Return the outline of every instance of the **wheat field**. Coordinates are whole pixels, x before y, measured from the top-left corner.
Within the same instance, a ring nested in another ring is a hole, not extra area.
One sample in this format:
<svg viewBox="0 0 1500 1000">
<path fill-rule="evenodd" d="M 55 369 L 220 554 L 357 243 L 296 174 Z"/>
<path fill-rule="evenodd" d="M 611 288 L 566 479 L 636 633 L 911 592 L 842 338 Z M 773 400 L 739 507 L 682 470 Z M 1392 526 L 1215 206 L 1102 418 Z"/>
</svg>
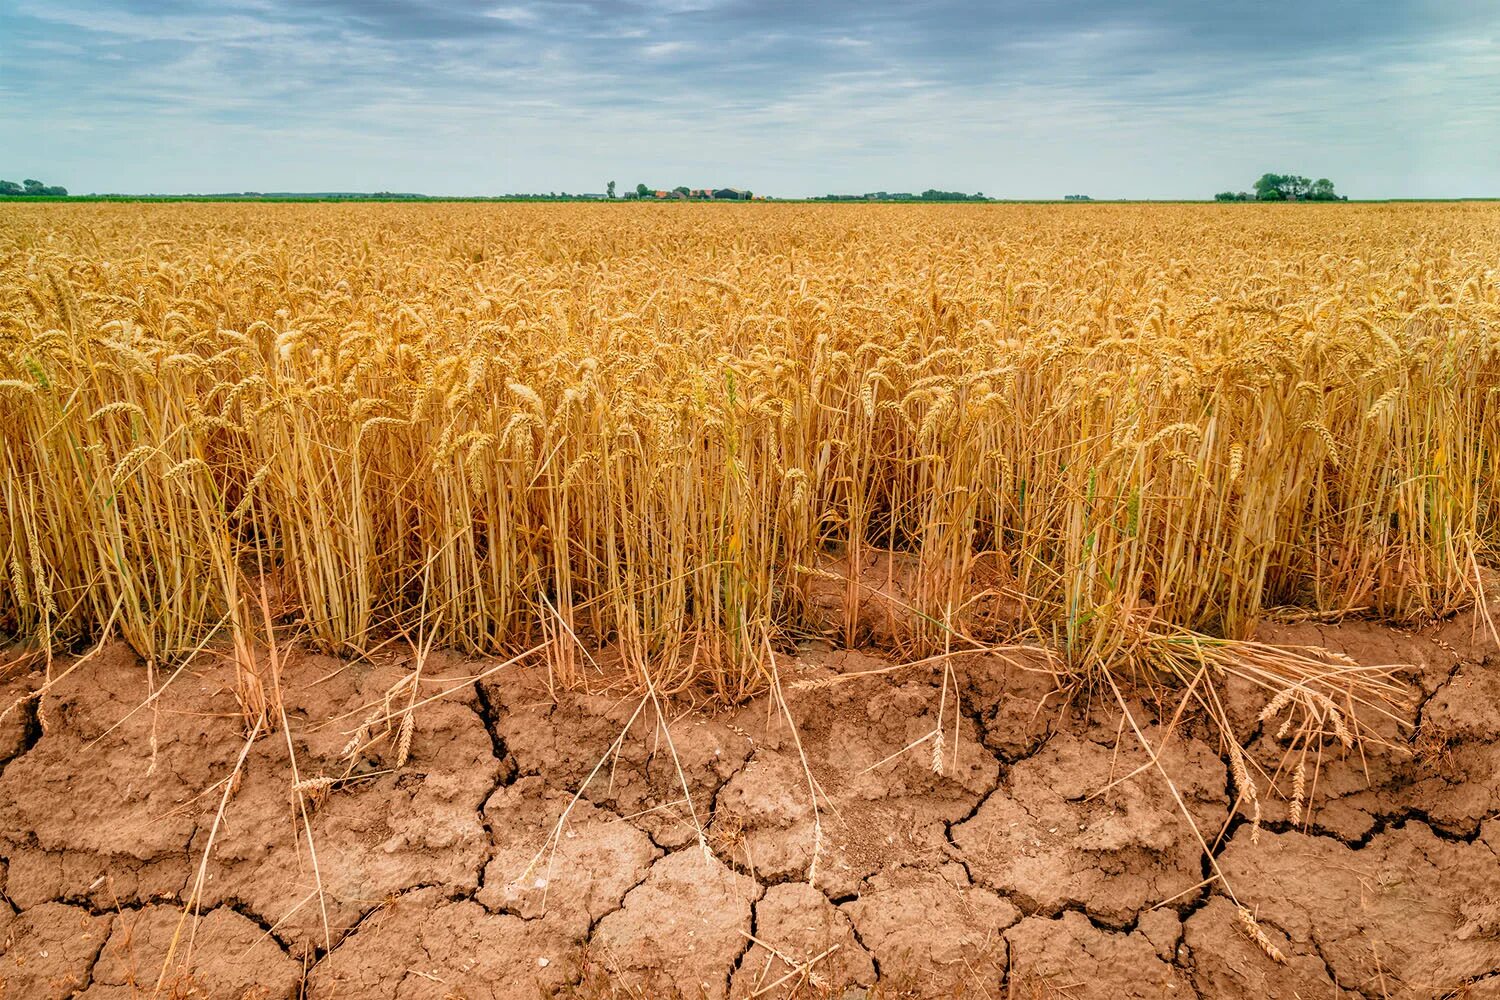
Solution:
<svg viewBox="0 0 1500 1000">
<path fill-rule="evenodd" d="M 1286 610 L 1418 622 L 1473 604 L 1500 542 L 1500 207 L 1473 204 L 1384 206 L 222 205 L 7 206 L 0 217 L 0 632 L 58 649 L 116 631 L 150 663 L 168 664 L 217 641 L 248 647 L 279 615 L 330 651 L 360 652 L 397 630 L 430 644 L 501 655 L 544 645 L 565 681 L 591 649 L 615 648 L 657 690 L 734 701 L 767 687 L 773 651 L 814 633 L 918 656 L 964 644 L 1024 643 L 1050 650 L 1067 671 L 1185 669 Z M 880 575 L 901 577 L 903 614 L 876 640 L 867 626 Z"/>
</svg>

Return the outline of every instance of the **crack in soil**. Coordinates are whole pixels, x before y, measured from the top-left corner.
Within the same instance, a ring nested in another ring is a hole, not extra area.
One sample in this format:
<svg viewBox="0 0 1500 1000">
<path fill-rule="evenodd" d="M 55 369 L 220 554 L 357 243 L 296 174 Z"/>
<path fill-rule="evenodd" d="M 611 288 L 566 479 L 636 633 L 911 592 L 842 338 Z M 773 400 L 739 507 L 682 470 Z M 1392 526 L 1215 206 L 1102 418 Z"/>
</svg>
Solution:
<svg viewBox="0 0 1500 1000">
<path fill-rule="evenodd" d="M 852 935 L 855 941 L 865 952 L 870 957 L 876 982 L 880 981 L 881 973 L 880 960 L 875 952 L 862 938 L 858 922 L 846 909 L 845 913 L 849 920 Z M 847 900 L 851 902 L 859 897 L 855 896 Z"/>
<path fill-rule="evenodd" d="M 487 869 L 494 856 L 494 831 L 484 808 L 500 789 L 514 783 L 518 776 L 518 769 L 499 733 L 497 711 L 482 683 L 475 681 L 472 686 L 476 695 L 477 714 L 485 731 L 490 738 L 492 754 L 496 762 L 496 775 L 494 783 L 480 799 L 477 814 L 489 848 L 479 860 L 472 899 L 484 888 Z"/>
<path fill-rule="evenodd" d="M 97 947 L 89 959 L 85 969 L 83 982 L 77 992 L 81 993 L 86 991 L 92 986 L 96 969 L 101 959 L 108 942 L 113 935 L 114 931 L 113 925 L 108 934 L 103 935 Z"/>
<path fill-rule="evenodd" d="M 19 759 L 34 749 L 44 734 L 40 719 L 39 697 L 33 692 L 24 696 L 20 704 L 16 706 L 22 712 L 22 728 L 20 745 L 16 751 L 0 761 L 0 778 L 11 763 Z"/>
<path fill-rule="evenodd" d="M 623 909 L 625 904 L 625 899 L 634 891 L 644 885 L 650 876 L 651 872 L 667 855 L 664 854 L 652 862 L 644 871 L 639 880 L 627 888 L 614 905 L 591 920 L 583 939 L 587 943 L 592 943 L 595 932 L 601 922 L 607 917 Z"/>
<path fill-rule="evenodd" d="M 334 938 L 330 948 L 314 944 L 311 949 L 312 960 L 307 966 L 308 974 L 330 955 L 346 943 L 374 916 L 388 909 L 403 897 L 428 889 L 448 889 L 445 899 L 451 902 L 463 901 L 470 898 L 467 892 L 456 892 L 442 884 L 426 882 L 412 885 L 391 894 L 385 899 L 362 912 L 357 919 Z M 257 914 L 249 907 L 237 902 L 231 908 L 267 931 L 270 927 L 265 918 Z M 284 946 L 282 950 L 290 952 Z"/>
<path fill-rule="evenodd" d="M 1472 844 L 1479 839 L 1485 823 L 1500 817 L 1500 811 L 1491 812 L 1478 819 L 1471 828 L 1455 831 L 1444 826 L 1420 807 L 1410 806 L 1393 813 L 1372 815 L 1371 827 L 1359 837 L 1350 838 L 1315 823 L 1294 824 L 1286 820 L 1264 820 L 1259 824 L 1262 831 L 1275 834 L 1294 833 L 1331 840 L 1356 851 L 1364 849 L 1379 835 L 1404 828 L 1414 821 L 1426 825 L 1437 839 L 1456 844 Z M 1231 816 L 1214 856 L 1218 855 L 1240 829 L 1253 823 L 1252 819 L 1237 812 Z"/>
<path fill-rule="evenodd" d="M 748 935 L 744 939 L 742 947 L 725 975 L 725 997 L 731 996 L 733 978 L 740 970 L 746 957 L 754 945 L 755 939 L 758 935 L 758 908 L 760 903 L 764 898 L 764 886 L 761 886 L 761 896 L 750 906 L 750 926 Z"/>
</svg>

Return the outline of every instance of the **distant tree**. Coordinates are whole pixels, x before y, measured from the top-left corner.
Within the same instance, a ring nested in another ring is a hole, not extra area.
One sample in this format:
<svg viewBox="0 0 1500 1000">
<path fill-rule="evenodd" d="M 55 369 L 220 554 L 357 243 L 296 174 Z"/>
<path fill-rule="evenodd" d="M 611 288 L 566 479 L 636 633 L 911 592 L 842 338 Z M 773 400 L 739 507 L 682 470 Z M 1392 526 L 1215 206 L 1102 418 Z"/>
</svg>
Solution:
<svg viewBox="0 0 1500 1000">
<path fill-rule="evenodd" d="M 635 190 L 638 198 L 643 198 L 650 197 L 653 191 L 643 183 L 638 183 Z"/>
<path fill-rule="evenodd" d="M 1325 177 L 1314 182 L 1301 175 L 1284 175 L 1267 173 L 1255 182 L 1255 199 L 1265 201 L 1302 200 L 1339 200 L 1334 191 L 1333 183 Z"/>
<path fill-rule="evenodd" d="M 1254 187 L 1257 200 L 1281 200 L 1285 197 L 1282 191 L 1283 176 L 1278 174 L 1268 173 L 1262 175 L 1255 183 Z"/>
<path fill-rule="evenodd" d="M 1295 177 L 1290 175 L 1271 174 L 1262 176 L 1255 186 L 1258 199 L 1276 201 L 1288 199 L 1294 189 Z M 1272 182 L 1266 185 L 1267 178 Z"/>
<path fill-rule="evenodd" d="M 61 197 L 67 196 L 68 193 L 66 188 L 61 186 L 44 186 L 41 193 L 46 196 Z"/>
<path fill-rule="evenodd" d="M 40 181 L 33 179 L 25 179 L 23 182 L 25 193 L 29 195 L 38 195 L 42 194 L 44 186 Z"/>
<path fill-rule="evenodd" d="M 23 187 L 15 182 L 7 180 L 0 180 L 0 196 L 13 196 L 20 195 L 24 193 Z"/>
<path fill-rule="evenodd" d="M 679 186 L 672 189 L 675 193 L 677 193 L 687 197 L 691 193 L 691 189 L 686 186 Z"/>
<path fill-rule="evenodd" d="M 616 196 L 616 183 L 614 180 L 610 180 L 607 185 L 607 197 L 613 200 Z"/>
</svg>

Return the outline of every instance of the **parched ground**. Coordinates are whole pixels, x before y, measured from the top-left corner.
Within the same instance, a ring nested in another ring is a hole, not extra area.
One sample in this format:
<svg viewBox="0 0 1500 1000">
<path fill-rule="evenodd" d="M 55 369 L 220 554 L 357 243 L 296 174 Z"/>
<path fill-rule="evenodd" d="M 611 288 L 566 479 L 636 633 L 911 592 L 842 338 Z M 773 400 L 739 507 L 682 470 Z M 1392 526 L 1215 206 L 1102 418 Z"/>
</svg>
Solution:
<svg viewBox="0 0 1500 1000">
<path fill-rule="evenodd" d="M 0 999 L 172 997 L 450 998 L 838 996 L 1152 998 L 1500 998 L 1500 653 L 1466 618 L 1408 634 L 1361 623 L 1268 627 L 1264 640 L 1322 646 L 1369 664 L 1406 663 L 1408 727 L 1386 726 L 1391 747 L 1322 748 L 1307 814 L 1294 820 L 1283 746 L 1257 699 L 1231 689 L 1228 703 L 1261 788 L 1259 828 L 1237 796 L 1225 747 L 1197 722 L 1165 730 L 1148 699 L 1136 708 L 1182 807 L 1115 711 L 1058 696 L 1047 674 L 995 656 L 956 657 L 947 687 L 937 665 L 881 672 L 890 661 L 812 646 L 782 661 L 786 705 L 797 730 L 767 698 L 721 714 L 656 708 L 597 677 L 586 691 L 550 691 L 544 668 L 510 667 L 415 709 L 408 758 L 399 768 L 401 730 L 378 722 L 364 751 L 345 757 L 351 736 L 413 665 L 398 658 L 352 663 L 294 650 L 283 665 L 288 729 L 248 742 L 227 663 L 209 654 L 155 681 L 124 646 L 112 646 L 0 722 Z M 493 665 L 434 655 L 423 665 L 422 699 Z M 0 708 L 41 684 L 34 659 L 14 658 L 0 681 Z M 1262 942 L 1249 933 L 1240 906 L 1256 916 Z"/>
</svg>

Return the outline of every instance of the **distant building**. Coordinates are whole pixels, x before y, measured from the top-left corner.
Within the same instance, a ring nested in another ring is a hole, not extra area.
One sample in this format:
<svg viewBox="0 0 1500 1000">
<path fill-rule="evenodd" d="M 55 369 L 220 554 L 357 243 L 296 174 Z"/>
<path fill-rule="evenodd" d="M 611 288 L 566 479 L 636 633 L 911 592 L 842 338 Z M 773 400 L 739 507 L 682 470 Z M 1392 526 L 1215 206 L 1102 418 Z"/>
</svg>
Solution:
<svg viewBox="0 0 1500 1000">
<path fill-rule="evenodd" d="M 649 192 L 644 196 L 658 200 L 752 200 L 752 193 L 743 189 L 725 187 L 716 189 L 712 188 L 689 189 L 684 187 L 670 190 L 657 189 Z"/>
</svg>

